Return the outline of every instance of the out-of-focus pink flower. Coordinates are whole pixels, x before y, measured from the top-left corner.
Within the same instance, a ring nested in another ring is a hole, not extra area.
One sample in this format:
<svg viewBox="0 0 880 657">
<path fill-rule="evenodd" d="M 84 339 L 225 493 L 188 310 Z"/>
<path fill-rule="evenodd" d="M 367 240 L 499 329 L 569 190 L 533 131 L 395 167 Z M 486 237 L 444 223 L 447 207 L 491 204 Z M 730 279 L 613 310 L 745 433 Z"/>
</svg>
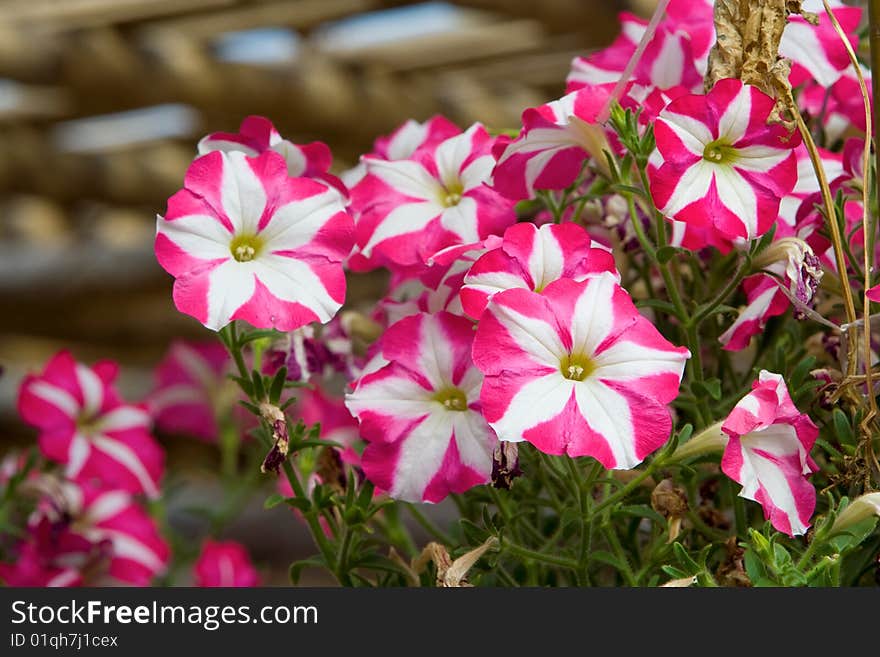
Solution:
<svg viewBox="0 0 880 657">
<path fill-rule="evenodd" d="M 667 9 L 667 14 L 660 23 L 633 71 L 632 81 L 645 87 L 663 89 L 682 86 L 694 91 L 701 86 L 709 52 L 715 36 L 711 3 L 706 0 L 673 0 Z M 646 32 L 648 21 L 628 13 L 620 13 L 621 32 L 611 45 L 588 56 L 574 58 L 567 80 L 569 91 L 585 85 L 616 83 L 621 77 Z"/>
<path fill-rule="evenodd" d="M 250 414 L 236 403 L 240 395 L 237 385 L 228 378 L 231 361 L 225 348 L 218 342 L 193 343 L 175 340 L 154 372 L 156 387 L 148 399 L 148 406 L 158 429 L 167 433 L 188 435 L 212 442 L 217 440 L 222 420 L 229 420 L 233 416 L 243 421 Z"/>
<path fill-rule="evenodd" d="M 13 586 L 38 586 L 119 585 L 146 586 L 165 571 L 170 557 L 169 547 L 159 534 L 154 522 L 126 491 L 99 489 L 90 485 L 57 480 L 50 475 L 28 485 L 42 493 L 36 510 L 28 521 L 26 538 L 13 548 L 16 558 L 13 564 L 0 564 L 0 579 Z"/>
<path fill-rule="evenodd" d="M 779 54 L 790 59 L 792 63 L 790 81 L 795 88 L 805 82 L 814 82 L 827 89 L 840 79 L 844 70 L 851 65 L 847 51 L 825 11 L 821 1 L 803 3 L 817 13 L 819 20 L 818 25 L 813 25 L 800 15 L 790 15 L 779 46 Z M 839 3 L 831 2 L 838 5 L 832 11 L 846 33 L 853 49 L 858 50 L 858 37 L 857 32 L 861 19 L 862 8 L 843 6 Z"/>
<path fill-rule="evenodd" d="M 245 547 L 239 543 L 231 540 L 223 541 L 216 541 L 209 539 L 203 543 L 201 552 L 193 567 L 194 584 L 199 587 L 254 587 L 259 585 L 259 575 L 253 565 Z"/>
<path fill-rule="evenodd" d="M 356 466 L 360 464 L 360 455 L 356 448 L 359 441 L 358 423 L 346 406 L 343 398 L 331 396 L 319 387 L 312 390 L 304 388 L 297 392 L 296 413 L 306 425 L 320 424 L 319 439 L 340 444 L 340 457 L 344 463 Z"/>
<path fill-rule="evenodd" d="M 780 375 L 762 369 L 750 393 L 738 402 L 722 425 L 722 429 L 729 437 L 722 460 L 722 471 L 743 486 L 739 496 L 761 503 L 765 515 L 776 529 L 791 536 L 806 533 L 815 507 L 816 492 L 806 477 L 818 469 L 809 454 L 818 436 L 818 429 L 807 415 L 798 411 L 791 399 L 784 380 Z"/>
<path fill-rule="evenodd" d="M 211 152 L 193 161 L 186 174 L 184 188 L 169 198 L 167 214 L 157 218 L 156 256 L 163 268 L 176 278 L 173 295 L 176 307 L 216 331 L 235 319 L 243 319 L 255 327 L 292 330 L 313 321 L 328 322 L 340 308 L 345 298 L 345 280 L 342 264 L 353 243 L 353 222 L 335 191 L 308 178 L 290 178 L 285 160 L 271 149 L 252 159 L 239 151 Z"/>
<path fill-rule="evenodd" d="M 286 334 L 273 342 L 265 352 L 262 370 L 264 374 L 271 375 L 283 366 L 287 367 L 287 380 L 304 383 L 310 382 L 321 384 L 335 375 L 341 375 L 348 380 L 356 378 L 363 364 L 363 359 L 354 353 L 354 345 L 345 321 L 342 316 L 338 315 L 324 326 L 310 324 Z"/>
<path fill-rule="evenodd" d="M 96 481 L 106 486 L 121 488 L 132 493 L 145 493 L 151 497 L 157 497 L 164 464 L 164 452 L 150 433 L 150 416 L 144 408 L 124 403 L 113 385 L 118 372 L 118 365 L 107 360 L 90 367 L 76 361 L 68 351 L 61 351 L 50 360 L 42 373 L 28 375 L 21 384 L 18 400 L 18 411 L 25 422 L 40 429 L 39 445 L 42 452 L 48 459 L 64 464 L 67 477 L 80 481 Z"/>
</svg>

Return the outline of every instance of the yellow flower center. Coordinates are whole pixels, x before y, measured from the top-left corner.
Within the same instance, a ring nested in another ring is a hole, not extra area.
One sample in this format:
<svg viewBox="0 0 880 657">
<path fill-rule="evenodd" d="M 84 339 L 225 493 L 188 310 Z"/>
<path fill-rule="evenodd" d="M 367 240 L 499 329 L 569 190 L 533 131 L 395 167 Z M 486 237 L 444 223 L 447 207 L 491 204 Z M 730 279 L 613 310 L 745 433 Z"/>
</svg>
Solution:
<svg viewBox="0 0 880 657">
<path fill-rule="evenodd" d="M 230 251 L 234 259 L 239 262 L 248 262 L 254 260 L 261 252 L 263 245 L 262 239 L 256 235 L 238 235 L 230 242 Z"/>
<path fill-rule="evenodd" d="M 704 160 L 717 164 L 733 164 L 738 158 L 737 150 L 722 140 L 720 139 L 712 142 L 705 146 L 703 156 Z"/>
<path fill-rule="evenodd" d="M 588 378 L 596 368 L 595 364 L 588 356 L 581 354 L 569 354 L 562 359 L 560 363 L 560 371 L 565 378 L 576 381 L 582 381 Z"/>
<path fill-rule="evenodd" d="M 467 411 L 468 405 L 466 395 L 459 389 L 451 387 L 438 391 L 433 397 L 434 400 L 442 404 L 447 410 L 454 411 Z"/>
<path fill-rule="evenodd" d="M 461 200 L 464 189 L 460 181 L 454 181 L 441 190 L 440 202 L 443 207 L 448 208 L 458 205 Z"/>
</svg>

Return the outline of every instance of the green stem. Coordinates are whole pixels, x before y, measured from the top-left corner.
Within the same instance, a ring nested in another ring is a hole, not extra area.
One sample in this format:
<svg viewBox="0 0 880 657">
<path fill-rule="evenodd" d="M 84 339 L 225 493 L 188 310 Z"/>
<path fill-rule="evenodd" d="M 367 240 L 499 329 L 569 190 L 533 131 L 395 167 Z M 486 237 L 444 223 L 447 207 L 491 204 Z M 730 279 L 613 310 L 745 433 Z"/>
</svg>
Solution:
<svg viewBox="0 0 880 657">
<path fill-rule="evenodd" d="M 347 572 L 341 572 L 334 566 L 333 549 L 324 533 L 319 521 L 317 512 L 312 506 L 302 513 L 312 534 L 313 540 L 321 553 L 326 565 L 336 577 L 340 584 L 344 586 L 350 586 L 352 582 Z M 229 352 L 235 363 L 241 378 L 248 380 L 250 376 L 241 349 L 242 343 L 239 339 L 236 323 L 232 322 L 220 331 L 220 337 Z M 289 459 L 285 459 L 281 466 L 294 494 L 297 498 L 306 500 L 308 497 Z M 261 418 L 261 424 L 270 436 L 271 432 L 266 421 Z M 250 395 L 251 402 L 258 404 L 266 400 L 257 399 Z"/>
<path fill-rule="evenodd" d="M 607 496 L 598 504 L 593 507 L 590 514 L 591 521 L 601 512 L 615 504 L 623 499 L 636 489 L 660 467 L 665 461 L 663 454 L 659 454 L 647 467 L 647 468 L 614 493 Z"/>
<path fill-rule="evenodd" d="M 502 545 L 504 550 L 523 559 L 528 559 L 537 562 L 568 569 L 576 572 L 579 566 L 578 562 L 573 559 L 562 557 L 547 553 L 539 552 L 521 546 L 504 538 Z"/>
<path fill-rule="evenodd" d="M 744 258 L 740 263 L 733 277 L 716 297 L 711 301 L 700 311 L 691 318 L 691 322 L 695 327 L 699 327 L 715 310 L 719 306 L 726 301 L 739 285 L 750 269 L 750 258 Z"/>
<path fill-rule="evenodd" d="M 454 540 L 427 517 L 412 503 L 407 503 L 406 507 L 420 526 L 421 526 L 433 537 L 446 546 L 451 546 L 455 544 Z"/>
<path fill-rule="evenodd" d="M 634 587 L 638 585 L 636 578 L 633 572 L 628 558 L 621 544 L 616 531 L 607 524 L 602 524 L 602 532 L 608 542 L 613 554 L 617 557 L 623 567 L 620 571 L 628 585 Z"/>
</svg>

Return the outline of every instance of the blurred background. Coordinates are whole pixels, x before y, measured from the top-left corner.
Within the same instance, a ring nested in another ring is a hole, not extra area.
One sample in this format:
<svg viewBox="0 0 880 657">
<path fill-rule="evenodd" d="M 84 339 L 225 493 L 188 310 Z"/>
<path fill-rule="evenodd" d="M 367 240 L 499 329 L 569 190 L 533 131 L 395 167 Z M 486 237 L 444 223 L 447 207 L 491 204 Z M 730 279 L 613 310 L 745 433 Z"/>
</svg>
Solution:
<svg viewBox="0 0 880 657">
<path fill-rule="evenodd" d="M 377 136 L 388 133 L 408 118 L 423 120 L 438 112 L 464 127 L 477 120 L 492 128 L 518 128 L 521 110 L 561 96 L 571 58 L 610 43 L 618 32 L 617 12 L 625 10 L 649 16 L 653 0 L 464 0 L 452 2 L 410 2 L 390 0 L 0 0 L 0 366 L 0 455 L 14 445 L 32 444 L 35 433 L 15 420 L 14 403 L 20 378 L 64 346 L 86 363 L 106 357 L 122 362 L 122 389 L 134 401 L 152 388 L 151 370 L 174 337 L 209 338 L 206 328 L 174 310 L 170 296 L 172 280 L 154 261 L 155 214 L 164 212 L 166 199 L 179 188 L 200 136 L 213 131 L 235 131 L 247 114 L 264 114 L 292 142 L 324 141 L 333 149 L 335 173 L 353 166 Z M 166 443 L 171 458 L 202 459 L 203 444 Z M 352 280 L 350 303 L 369 298 L 376 286 L 369 276 Z M 251 536 L 272 519 L 258 506 L 237 533 Z M 274 541 L 279 552 L 304 538 L 296 534 Z"/>
</svg>

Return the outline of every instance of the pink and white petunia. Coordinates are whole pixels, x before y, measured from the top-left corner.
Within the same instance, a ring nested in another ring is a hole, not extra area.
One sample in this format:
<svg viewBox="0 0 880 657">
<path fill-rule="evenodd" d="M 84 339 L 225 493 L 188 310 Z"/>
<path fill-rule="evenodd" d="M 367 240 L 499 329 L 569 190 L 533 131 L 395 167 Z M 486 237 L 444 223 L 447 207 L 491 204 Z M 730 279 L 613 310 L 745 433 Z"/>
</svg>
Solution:
<svg viewBox="0 0 880 657">
<path fill-rule="evenodd" d="M 243 319 L 255 327 L 292 330 L 313 321 L 328 322 L 339 309 L 345 298 L 345 280 L 342 263 L 353 245 L 353 221 L 345 211 L 338 194 L 311 179 L 289 177 L 285 160 L 272 150 L 251 159 L 243 153 L 214 151 L 195 160 L 186 172 L 184 188 L 170 198 L 166 215 L 157 218 L 156 256 L 163 268 L 175 277 L 173 296 L 176 307 L 216 331 L 233 320 Z"/>
<path fill-rule="evenodd" d="M 198 144 L 198 154 L 203 155 L 215 151 L 231 152 L 235 151 L 242 152 L 251 157 L 255 157 L 266 151 L 271 150 L 281 155 L 286 160 L 288 172 L 291 177 L 305 177 L 320 181 L 339 191 L 343 196 L 347 196 L 347 189 L 340 179 L 329 173 L 332 162 L 332 153 L 326 144 L 319 142 L 298 145 L 282 138 L 269 119 L 259 116 L 249 116 L 242 120 L 238 133 L 230 133 L 218 132 L 210 134 L 201 139 Z"/>
<path fill-rule="evenodd" d="M 658 208 L 670 218 L 700 227 L 710 225 L 729 238 L 753 239 L 765 233 L 776 220 L 781 198 L 790 193 L 797 183 L 797 163 L 794 148 L 801 142 L 798 133 L 790 133 L 781 125 L 767 123 L 776 101 L 758 89 L 734 79 L 723 79 L 706 95 L 691 95 L 677 98 L 663 111 L 655 124 L 657 148 L 652 156 L 649 171 L 651 193 Z"/>
<path fill-rule="evenodd" d="M 847 51 L 825 11 L 822 1 L 809 0 L 803 3 L 804 9 L 818 13 L 818 25 L 813 25 L 800 15 L 790 15 L 779 45 L 779 54 L 790 59 L 793 63 L 789 79 L 792 86 L 796 87 L 806 82 L 814 82 L 824 88 L 829 88 L 836 83 L 843 73 L 851 64 Z M 853 48 L 858 50 L 858 36 L 857 32 L 861 19 L 862 10 L 858 7 L 847 7 L 838 2 L 830 5 L 837 5 L 832 11 L 846 34 Z"/>
<path fill-rule="evenodd" d="M 492 187 L 508 198 L 518 200 L 535 197 L 535 190 L 562 190 L 574 183 L 590 155 L 601 158 L 603 149 L 608 148 L 604 130 L 597 122 L 597 117 L 607 104 L 611 91 L 608 86 L 589 86 L 578 89 L 559 99 L 538 107 L 526 109 L 522 115 L 523 128 L 515 140 L 503 135 L 499 138 L 493 150 L 497 163 L 492 173 Z"/>
<path fill-rule="evenodd" d="M 406 267 L 428 262 L 435 253 L 451 246 L 474 243 L 500 233 L 515 221 L 514 203 L 485 186 L 496 160 L 491 155 L 493 140 L 480 124 L 475 124 L 465 132 L 446 140 L 434 148 L 420 149 L 410 159 L 391 161 L 365 155 L 362 159 L 369 173 L 352 190 L 352 209 L 358 213 L 357 240 L 361 265 L 352 259 L 349 266 L 368 269 L 379 261 Z"/>
<path fill-rule="evenodd" d="M 155 388 L 148 398 L 148 406 L 157 428 L 166 433 L 187 435 L 211 442 L 218 440 L 221 421 L 229 421 L 232 415 L 240 419 L 251 415 L 236 403 L 240 396 L 237 385 L 229 379 L 231 360 L 224 346 L 218 342 L 191 343 L 177 340 L 171 344 L 165 356 L 155 368 Z"/>
<path fill-rule="evenodd" d="M 774 238 L 796 235 L 804 238 L 804 234 L 799 235 L 798 218 L 799 211 L 804 202 L 808 202 L 813 208 L 813 199 L 820 191 L 820 185 L 806 147 L 802 143 L 794 150 L 797 161 L 797 183 L 790 193 L 781 200 L 779 211 L 779 220 Z M 832 182 L 840 178 L 845 173 L 842 155 L 819 148 L 818 152 L 828 181 Z"/>
<path fill-rule="evenodd" d="M 346 405 L 359 422 L 361 435 L 368 443 L 362 457 L 363 468 L 367 478 L 394 498 L 409 501 L 439 502 L 450 493 L 459 493 L 490 480 L 493 450 L 497 442 L 495 435 L 480 413 L 480 390 L 483 377 L 470 358 L 474 336 L 473 325 L 469 320 L 444 312 L 433 315 L 421 314 L 405 318 L 389 328 L 383 337 L 381 357 L 388 363 L 363 376 L 346 399 Z"/>
<path fill-rule="evenodd" d="M 41 452 L 49 459 L 65 465 L 66 476 L 77 481 L 96 481 L 106 486 L 155 497 L 159 496 L 159 483 L 164 467 L 164 451 L 150 433 L 150 416 L 143 407 L 124 403 L 113 385 L 118 373 L 117 363 L 102 361 L 91 368 L 75 361 L 69 352 L 63 350 L 50 359 L 42 373 L 27 375 L 20 386 L 17 410 L 24 421 L 40 430 L 39 443 Z"/>
<path fill-rule="evenodd" d="M 481 397 L 484 416 L 502 441 L 528 441 L 545 453 L 594 457 L 607 468 L 631 469 L 668 440 L 672 424 L 667 404 L 676 398 L 689 350 L 671 345 L 638 311 L 613 274 L 605 272 L 581 282 L 561 279 L 547 286 L 541 294 L 522 289 L 505 290 L 492 297 L 479 322 L 473 348 L 474 361 L 485 376 Z"/>
<path fill-rule="evenodd" d="M 49 474 L 34 483 L 33 488 L 42 492 L 37 508 L 28 521 L 26 538 L 12 549 L 17 559 L 14 564 L 0 564 L 0 579 L 13 586 L 92 586 L 113 585 L 146 586 L 166 571 L 170 556 L 170 549 L 159 533 L 155 523 L 126 491 L 99 489 L 90 485 L 57 480 Z"/>
<path fill-rule="evenodd" d="M 852 66 L 843 71 L 841 77 L 830 87 L 808 81 L 804 85 L 799 94 L 797 100 L 803 114 L 821 121 L 826 143 L 833 143 L 841 139 L 845 139 L 855 131 L 864 133 L 866 128 L 863 100 L 859 80 Z M 861 65 L 862 76 L 865 80 L 869 96 L 873 105 L 871 70 Z"/>
<path fill-rule="evenodd" d="M 238 542 L 229 540 L 223 541 L 216 541 L 209 539 L 203 543 L 201 551 L 193 567 L 194 585 L 200 587 L 254 587 L 259 585 L 260 577 L 252 563 L 246 548 Z"/>
<path fill-rule="evenodd" d="M 434 148 L 445 140 L 461 133 L 460 129 L 453 123 L 441 115 L 436 115 L 422 123 L 409 119 L 389 135 L 380 137 L 374 141 L 373 149 L 367 156 L 390 160 L 409 159 L 420 148 Z M 342 180 L 351 188 L 367 174 L 366 166 L 361 162 L 353 168 L 341 174 Z"/>
<path fill-rule="evenodd" d="M 694 92 L 701 86 L 709 50 L 714 40 L 714 26 L 711 9 L 704 0 L 681 0 L 671 3 L 667 16 L 660 22 L 635 67 L 630 81 L 649 88 L 666 89 L 677 86 L 683 86 Z M 620 79 L 646 32 L 648 21 L 628 13 L 620 13 L 621 32 L 611 45 L 588 56 L 574 58 L 566 80 L 569 91 L 587 85 L 614 84 Z"/>
<path fill-rule="evenodd" d="M 773 317 L 783 314 L 789 307 L 789 301 L 774 278 L 763 273 L 747 277 L 742 283 L 742 287 L 746 295 L 746 305 L 732 325 L 718 338 L 724 349 L 730 351 L 737 351 L 747 348 L 753 336 L 758 335 L 763 331 L 768 320 Z"/>
<path fill-rule="evenodd" d="M 803 316 L 804 311 L 811 306 L 823 274 L 819 257 L 815 255 L 809 244 L 797 237 L 784 237 L 775 241 L 758 255 L 753 264 L 756 269 L 762 269 L 772 274 L 757 274 L 746 278 L 742 284 L 748 302 L 735 322 L 718 338 L 725 350 L 736 351 L 745 348 L 753 336 L 762 332 L 769 318 L 785 313 L 790 303 L 794 303 L 796 316 Z"/>
<path fill-rule="evenodd" d="M 389 294 L 380 303 L 380 320 L 384 314 L 384 325 L 389 325 L 406 316 L 423 312 L 431 314 L 441 311 L 447 311 L 457 315 L 465 315 L 460 294 L 465 277 L 475 262 L 488 251 L 498 247 L 502 242 L 502 237 L 492 236 L 476 244 L 453 247 L 441 251 L 432 258 L 433 264 L 422 271 L 417 279 L 402 282 L 391 290 Z"/>
<path fill-rule="evenodd" d="M 784 380 L 780 375 L 762 369 L 750 393 L 737 403 L 722 425 L 722 429 L 729 437 L 721 463 L 723 472 L 743 486 L 739 496 L 761 503 L 765 515 L 776 529 L 791 536 L 806 533 L 815 507 L 816 492 L 806 477 L 818 469 L 809 454 L 818 436 L 818 429 L 806 414 L 799 412 L 791 399 Z"/>
<path fill-rule="evenodd" d="M 563 278 L 581 281 L 604 272 L 609 272 L 619 279 L 613 255 L 608 249 L 593 241 L 585 229 L 574 223 L 544 225 L 539 228 L 530 223 L 521 223 L 508 228 L 500 247 L 489 252 L 476 261 L 465 276 L 460 295 L 464 313 L 478 320 L 493 294 L 507 289 L 521 288 L 540 292 L 553 281 Z"/>
</svg>

